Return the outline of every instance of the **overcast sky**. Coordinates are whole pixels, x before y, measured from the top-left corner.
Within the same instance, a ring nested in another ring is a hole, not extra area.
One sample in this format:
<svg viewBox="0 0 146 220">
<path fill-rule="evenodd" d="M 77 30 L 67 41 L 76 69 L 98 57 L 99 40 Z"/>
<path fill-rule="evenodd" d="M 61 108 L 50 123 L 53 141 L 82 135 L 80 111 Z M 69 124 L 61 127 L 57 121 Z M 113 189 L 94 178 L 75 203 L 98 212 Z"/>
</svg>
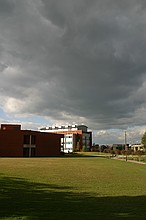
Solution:
<svg viewBox="0 0 146 220">
<path fill-rule="evenodd" d="M 59 125 L 69 123 L 83 123 L 93 130 L 95 143 L 120 143 L 124 141 L 124 131 L 127 130 L 129 141 L 139 141 L 146 127 L 146 0 L 30 0 L 0 0 L 0 123 L 12 122 L 15 123 L 21 123 L 25 129 L 36 129 L 42 125 L 50 126 L 55 124 Z"/>
</svg>

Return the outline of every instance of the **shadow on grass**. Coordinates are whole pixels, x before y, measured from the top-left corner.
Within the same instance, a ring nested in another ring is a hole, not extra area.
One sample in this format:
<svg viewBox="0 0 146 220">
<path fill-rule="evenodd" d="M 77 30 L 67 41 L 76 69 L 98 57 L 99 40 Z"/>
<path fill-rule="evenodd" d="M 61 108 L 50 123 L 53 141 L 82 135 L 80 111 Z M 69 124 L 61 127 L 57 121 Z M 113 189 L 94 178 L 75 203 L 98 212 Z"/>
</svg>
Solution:
<svg viewBox="0 0 146 220">
<path fill-rule="evenodd" d="M 0 219 L 15 219 L 28 220 L 37 219 L 35 220 L 44 219 L 67 219 L 71 220 L 76 219 L 84 220 L 105 219 L 145 219 L 146 213 L 145 205 L 146 205 L 146 196 L 130 197 L 95 197 L 82 193 L 76 193 L 70 192 L 75 189 L 68 187 L 60 187 L 55 185 L 45 184 L 33 183 L 21 178 L 1 177 L 0 180 Z"/>
</svg>

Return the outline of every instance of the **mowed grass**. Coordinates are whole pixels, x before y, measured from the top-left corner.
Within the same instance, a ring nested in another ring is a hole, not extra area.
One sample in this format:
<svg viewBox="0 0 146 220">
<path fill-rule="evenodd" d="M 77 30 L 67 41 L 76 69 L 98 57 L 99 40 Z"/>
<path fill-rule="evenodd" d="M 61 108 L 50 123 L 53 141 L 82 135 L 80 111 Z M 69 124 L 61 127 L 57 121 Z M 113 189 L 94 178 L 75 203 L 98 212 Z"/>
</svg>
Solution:
<svg viewBox="0 0 146 220">
<path fill-rule="evenodd" d="M 66 220 L 81 219 L 87 220 L 102 219 L 146 219 L 146 166 L 144 165 L 137 164 L 97 157 L 73 157 L 65 158 L 0 158 L 0 219 L 15 220 L 19 219 L 23 220 L 44 219 L 62 219 Z"/>
</svg>

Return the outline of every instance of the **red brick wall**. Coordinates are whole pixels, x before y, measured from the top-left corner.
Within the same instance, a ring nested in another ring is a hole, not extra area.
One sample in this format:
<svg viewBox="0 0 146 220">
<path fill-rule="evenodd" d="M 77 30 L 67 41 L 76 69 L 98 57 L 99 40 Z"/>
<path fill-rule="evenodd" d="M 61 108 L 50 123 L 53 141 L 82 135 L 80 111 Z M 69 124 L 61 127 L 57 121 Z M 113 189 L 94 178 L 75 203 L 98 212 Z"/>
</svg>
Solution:
<svg viewBox="0 0 146 220">
<path fill-rule="evenodd" d="M 11 124 L 1 124 L 1 130 L 21 130 L 21 125 L 19 125 L 13 124 L 15 125 Z"/>
<path fill-rule="evenodd" d="M 16 157 L 22 157 L 23 155 L 23 141 L 22 137 L 20 133 L 20 131 L 10 130 L 0 130 L 0 156 L 4 156 L 9 157 L 13 156 Z"/>
<path fill-rule="evenodd" d="M 24 135 L 34 135 L 35 137 L 35 146 L 36 144 L 35 152 L 35 156 L 56 156 L 60 155 L 61 139 L 62 136 L 63 138 L 63 135 L 48 133 L 44 133 L 35 131 L 23 130 L 15 131 L 17 130 L 11 130 L 7 129 L 9 130 L 0 130 L 0 156 L 11 157 L 23 157 L 23 151 L 24 139 Z"/>
<path fill-rule="evenodd" d="M 36 141 L 36 156 L 56 156 L 60 155 L 61 139 L 62 136 L 63 138 L 63 135 L 48 133 L 46 133 L 40 132 L 38 136 L 37 134 Z"/>
</svg>

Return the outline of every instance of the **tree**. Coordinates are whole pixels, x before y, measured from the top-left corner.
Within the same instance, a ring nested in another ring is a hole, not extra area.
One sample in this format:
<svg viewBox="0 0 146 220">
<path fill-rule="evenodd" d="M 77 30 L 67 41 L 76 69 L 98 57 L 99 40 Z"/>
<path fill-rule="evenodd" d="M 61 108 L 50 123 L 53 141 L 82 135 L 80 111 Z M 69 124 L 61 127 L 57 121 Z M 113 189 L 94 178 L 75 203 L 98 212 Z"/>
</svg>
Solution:
<svg viewBox="0 0 146 220">
<path fill-rule="evenodd" d="M 143 135 L 142 140 L 141 138 L 141 143 L 142 143 L 144 148 L 146 149 L 146 131 Z"/>
</svg>

